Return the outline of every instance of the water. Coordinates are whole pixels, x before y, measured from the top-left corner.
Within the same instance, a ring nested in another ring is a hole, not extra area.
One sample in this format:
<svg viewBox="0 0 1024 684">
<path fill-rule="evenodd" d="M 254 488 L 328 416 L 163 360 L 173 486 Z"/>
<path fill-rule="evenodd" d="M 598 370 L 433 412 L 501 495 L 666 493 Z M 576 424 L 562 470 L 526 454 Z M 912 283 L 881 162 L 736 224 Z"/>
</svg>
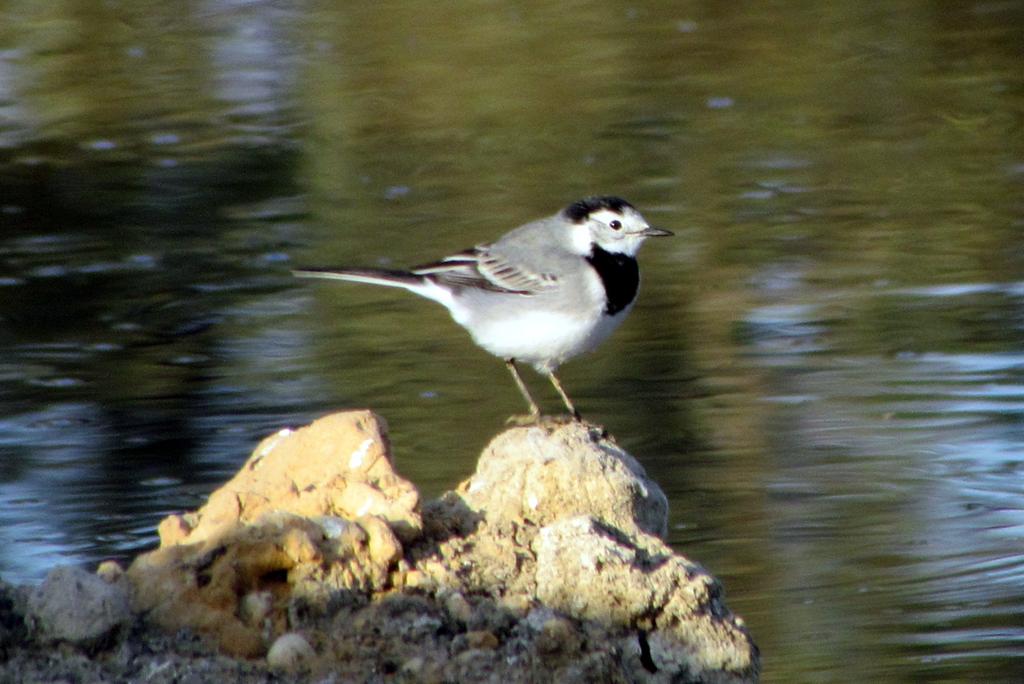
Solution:
<svg viewBox="0 0 1024 684">
<path fill-rule="evenodd" d="M 50 6 L 10 2 L 0 11 L 0 577 L 36 583 L 54 563 L 126 559 L 153 544 L 161 516 L 196 506 L 237 468 L 263 435 L 345 407 L 371 407 L 388 418 L 400 469 L 431 496 L 469 475 L 478 451 L 522 403 L 500 362 L 477 350 L 441 309 L 396 292 L 291 279 L 289 269 L 299 265 L 417 263 L 471 245 L 593 192 L 622 194 L 678 237 L 645 246 L 642 298 L 627 324 L 596 354 L 566 365 L 561 379 L 589 418 L 605 424 L 663 485 L 671 499 L 670 542 L 723 580 L 731 607 L 746 618 L 765 657 L 765 681 L 1018 681 L 1024 677 L 1024 102 L 1023 11 L 1019 3 L 832 3 L 826 6 L 617 3 L 517 4 L 206 2 L 186 10 L 150 2 L 90 4 L 75 0 Z M 538 377 L 528 378 L 547 407 L 558 400 Z"/>
</svg>

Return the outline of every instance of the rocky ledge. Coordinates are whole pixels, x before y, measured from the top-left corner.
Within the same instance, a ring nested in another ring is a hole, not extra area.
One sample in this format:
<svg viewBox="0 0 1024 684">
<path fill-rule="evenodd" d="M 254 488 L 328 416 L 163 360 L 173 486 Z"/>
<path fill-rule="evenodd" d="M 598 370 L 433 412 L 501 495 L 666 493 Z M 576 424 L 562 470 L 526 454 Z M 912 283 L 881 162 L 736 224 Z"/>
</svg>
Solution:
<svg viewBox="0 0 1024 684">
<path fill-rule="evenodd" d="M 382 419 L 364 411 L 333 414 L 299 430 L 283 430 L 264 440 L 233 479 L 211 495 L 199 511 L 167 517 L 159 526 L 160 548 L 136 558 L 128 569 L 106 562 L 94 574 L 75 568 L 56 568 L 37 589 L 0 587 L 0 681 L 240 681 L 593 682 L 746 682 L 758 679 L 759 655 L 744 624 L 724 604 L 721 585 L 701 567 L 671 550 L 665 543 L 667 499 L 637 461 L 591 425 L 575 423 L 509 429 L 490 442 L 471 477 L 438 499 L 421 504 L 416 487 L 395 472 Z"/>
</svg>

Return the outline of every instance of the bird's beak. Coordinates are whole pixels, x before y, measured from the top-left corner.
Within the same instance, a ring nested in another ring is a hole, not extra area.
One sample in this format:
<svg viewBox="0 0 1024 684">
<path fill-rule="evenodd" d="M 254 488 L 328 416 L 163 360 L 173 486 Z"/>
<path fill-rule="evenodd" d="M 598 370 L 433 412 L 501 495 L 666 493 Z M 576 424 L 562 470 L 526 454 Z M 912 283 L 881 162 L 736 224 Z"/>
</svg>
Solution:
<svg viewBox="0 0 1024 684">
<path fill-rule="evenodd" d="M 673 236 L 674 233 L 665 229 L 648 226 L 637 234 L 641 236 L 646 237 L 654 237 Z"/>
</svg>

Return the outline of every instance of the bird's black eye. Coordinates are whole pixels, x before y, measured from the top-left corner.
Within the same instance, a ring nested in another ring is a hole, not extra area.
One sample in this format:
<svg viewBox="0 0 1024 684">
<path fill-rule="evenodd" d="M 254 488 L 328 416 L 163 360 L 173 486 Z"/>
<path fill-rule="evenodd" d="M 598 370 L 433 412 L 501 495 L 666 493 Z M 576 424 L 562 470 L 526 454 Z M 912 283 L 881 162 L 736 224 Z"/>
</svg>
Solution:
<svg viewBox="0 0 1024 684">
<path fill-rule="evenodd" d="M 614 230 L 620 230 L 622 226 L 622 223 L 618 220 L 614 220 L 609 223 L 609 226 Z"/>
</svg>

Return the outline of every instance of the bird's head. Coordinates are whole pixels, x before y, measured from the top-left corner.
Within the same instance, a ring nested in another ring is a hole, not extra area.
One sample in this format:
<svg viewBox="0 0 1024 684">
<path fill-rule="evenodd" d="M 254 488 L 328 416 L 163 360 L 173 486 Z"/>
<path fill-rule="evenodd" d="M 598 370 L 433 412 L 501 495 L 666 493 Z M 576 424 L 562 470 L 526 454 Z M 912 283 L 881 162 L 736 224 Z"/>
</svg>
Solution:
<svg viewBox="0 0 1024 684">
<path fill-rule="evenodd" d="M 641 214 L 628 202 L 615 196 L 594 196 L 577 201 L 565 208 L 560 214 L 569 223 L 574 247 L 582 254 L 589 254 L 595 245 L 610 253 L 635 256 L 644 240 L 649 237 L 672 236 L 671 232 L 663 229 L 651 227 Z"/>
</svg>

